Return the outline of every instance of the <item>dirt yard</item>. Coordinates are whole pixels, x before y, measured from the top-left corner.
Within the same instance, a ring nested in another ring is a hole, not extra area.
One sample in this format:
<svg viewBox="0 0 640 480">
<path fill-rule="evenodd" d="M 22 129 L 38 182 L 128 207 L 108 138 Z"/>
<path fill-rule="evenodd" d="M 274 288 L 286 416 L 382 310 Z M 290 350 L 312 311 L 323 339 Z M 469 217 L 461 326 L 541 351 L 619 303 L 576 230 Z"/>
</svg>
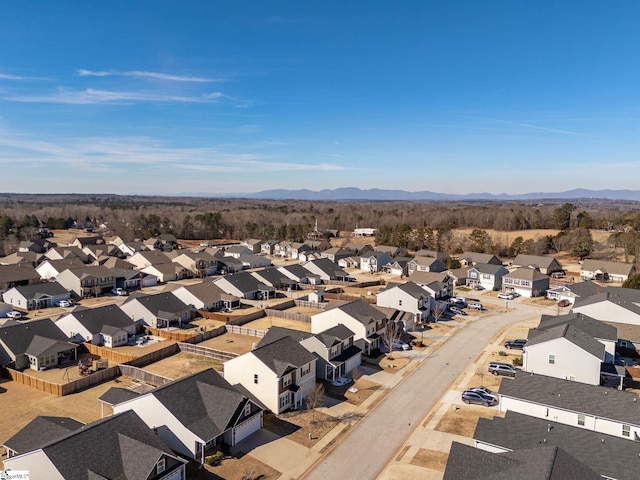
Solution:
<svg viewBox="0 0 640 480">
<path fill-rule="evenodd" d="M 387 372 L 395 374 L 403 368 L 410 363 L 411 359 L 404 357 L 399 352 L 395 352 L 392 354 L 387 354 L 380 360 L 379 365 L 381 368 Z"/>
<path fill-rule="evenodd" d="M 267 316 L 253 321 L 243 325 L 244 328 L 256 329 L 266 331 L 272 326 L 275 326 L 293 329 L 305 332 L 311 332 L 311 325 L 310 323 L 294 320 L 290 320 L 271 316 Z"/>
<path fill-rule="evenodd" d="M 338 424 L 340 420 L 325 414 L 317 410 L 314 412 L 307 410 L 296 410 L 276 416 L 271 413 L 265 413 L 264 418 L 264 428 L 283 437 L 286 436 L 287 438 L 307 447 L 312 447 Z"/>
<path fill-rule="evenodd" d="M 133 384 L 130 378 L 120 377 L 111 381 L 103 383 L 77 393 L 61 397 L 39 391 L 33 388 L 0 378 L 0 410 L 3 414 L 3 421 L 0 421 L 0 444 L 2 444 L 38 415 L 61 416 L 71 417 L 77 420 L 87 423 L 101 418 L 101 402 L 97 399 L 111 387 L 127 388 Z M 105 415 L 111 414 L 111 410 L 105 405 Z"/>
<path fill-rule="evenodd" d="M 444 472 L 448 458 L 448 454 L 446 452 L 424 449 L 419 449 L 418 451 L 412 459 L 410 463 L 417 466 L 430 469 Z"/>
<path fill-rule="evenodd" d="M 365 379 L 359 378 L 350 388 L 356 387 L 357 391 L 355 393 L 350 391 L 347 389 L 344 395 L 347 399 L 347 403 L 348 402 L 354 405 L 359 405 L 368 398 L 376 391 L 380 388 L 380 385 Z"/>
<path fill-rule="evenodd" d="M 247 475 L 253 473 L 253 476 L 247 478 L 263 480 L 276 480 L 281 477 L 281 473 L 247 454 L 248 455 L 237 456 L 224 459 L 218 466 L 205 465 L 203 469 L 199 470 L 197 476 L 197 480 L 211 480 L 240 479 Z"/>
<path fill-rule="evenodd" d="M 153 363 L 144 367 L 144 370 L 152 373 L 174 379 L 181 378 L 206 369 L 212 368 L 220 372 L 224 369 L 221 361 L 206 357 L 201 355 L 197 355 L 188 353 L 181 352 L 172 356 Z"/>
<path fill-rule="evenodd" d="M 223 335 L 209 339 L 198 344 L 198 345 L 223 351 L 241 354 L 251 351 L 254 345 L 258 343 L 262 339 L 259 337 L 229 333 L 222 334 Z"/>
<path fill-rule="evenodd" d="M 468 437 L 472 437 L 476 427 L 479 418 L 492 418 L 495 416 L 505 416 L 496 410 L 482 407 L 465 406 L 458 406 L 456 410 L 452 409 L 442 418 L 435 428 L 435 430 L 447 433 Z"/>
</svg>

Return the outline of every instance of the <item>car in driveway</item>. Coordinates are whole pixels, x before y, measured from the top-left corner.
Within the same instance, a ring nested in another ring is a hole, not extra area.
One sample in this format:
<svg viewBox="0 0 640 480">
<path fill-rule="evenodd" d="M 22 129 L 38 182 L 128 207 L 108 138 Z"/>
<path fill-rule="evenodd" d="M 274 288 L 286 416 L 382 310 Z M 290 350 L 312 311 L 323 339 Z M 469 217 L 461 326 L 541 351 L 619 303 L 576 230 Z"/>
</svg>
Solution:
<svg viewBox="0 0 640 480">
<path fill-rule="evenodd" d="M 58 304 L 59 307 L 61 307 L 65 308 L 73 306 L 73 301 L 71 300 L 61 300 Z"/>
<path fill-rule="evenodd" d="M 128 291 L 122 288 L 114 288 L 111 293 L 117 296 L 127 296 L 129 295 Z"/>
<path fill-rule="evenodd" d="M 494 375 L 499 375 L 504 376 L 515 377 L 516 373 L 521 370 L 517 368 L 510 364 L 505 363 L 501 362 L 490 362 L 488 368 L 488 372 Z"/>
<path fill-rule="evenodd" d="M 7 313 L 6 312 L 6 317 L 9 318 L 16 320 L 21 319 L 22 317 L 22 313 L 17 311 L 11 311 Z"/>
<path fill-rule="evenodd" d="M 515 297 L 513 293 L 501 292 L 499 294 L 498 292 L 497 298 L 502 299 L 509 300 L 513 300 Z"/>
<path fill-rule="evenodd" d="M 349 378 L 345 377 L 340 377 L 331 382 L 331 386 L 340 387 L 345 386 L 352 382 L 353 381 Z"/>
<path fill-rule="evenodd" d="M 456 306 L 449 306 L 449 309 L 452 313 L 462 315 L 464 316 L 468 314 L 463 310 L 460 308 Z"/>
<path fill-rule="evenodd" d="M 462 401 L 466 404 L 478 404 L 486 406 L 493 406 L 497 404 L 497 400 L 495 397 L 491 396 L 485 394 L 480 391 L 476 391 L 466 390 L 461 395 Z"/>
<path fill-rule="evenodd" d="M 571 305 L 571 302 L 567 299 L 563 299 L 558 302 L 557 306 L 562 308 L 567 307 Z"/>
<path fill-rule="evenodd" d="M 505 348 L 510 349 L 517 349 L 522 350 L 528 341 L 525 339 L 514 339 L 516 340 L 511 340 L 505 341 L 504 346 Z"/>
<path fill-rule="evenodd" d="M 477 302 L 469 302 L 468 304 L 468 308 L 473 309 L 480 311 L 484 310 L 483 309 L 483 305 L 481 303 Z"/>
<path fill-rule="evenodd" d="M 495 392 L 484 386 L 479 386 L 477 387 L 472 387 L 465 389 L 468 391 L 472 391 L 481 393 L 487 396 L 494 397 L 497 401 L 498 399 L 498 394 Z"/>
</svg>

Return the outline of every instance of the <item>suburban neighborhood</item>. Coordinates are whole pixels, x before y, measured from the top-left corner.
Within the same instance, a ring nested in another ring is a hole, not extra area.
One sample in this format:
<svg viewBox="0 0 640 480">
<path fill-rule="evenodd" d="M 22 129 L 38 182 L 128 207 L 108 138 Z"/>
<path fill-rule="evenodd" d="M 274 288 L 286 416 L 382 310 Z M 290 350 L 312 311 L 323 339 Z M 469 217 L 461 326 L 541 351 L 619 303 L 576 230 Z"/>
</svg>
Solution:
<svg viewBox="0 0 640 480">
<path fill-rule="evenodd" d="M 536 468 L 572 468 L 606 478 L 633 478 L 632 469 L 615 467 L 600 454 L 585 455 L 575 439 L 597 445 L 597 435 L 617 445 L 621 464 L 636 463 L 627 447 L 640 438 L 637 382 L 640 378 L 640 291 L 621 287 L 622 274 L 633 275 L 634 269 L 621 263 L 590 261 L 564 265 L 558 257 L 519 255 L 512 260 L 471 252 L 454 255 L 426 250 L 415 252 L 377 244 L 355 232 L 341 245 L 250 239 L 230 243 L 188 244 L 168 235 L 131 244 L 85 232 L 64 244 L 34 242 L 0 261 L 2 291 L 0 340 L 3 380 L 2 406 L 16 410 L 15 422 L 1 428 L 4 469 L 29 470 L 35 478 L 71 478 L 61 454 L 79 468 L 110 478 L 118 471 L 127 478 L 196 478 L 207 469 L 223 478 L 239 478 L 249 470 L 266 478 L 327 478 L 325 468 L 337 469 L 354 454 L 351 441 L 406 420 L 403 428 L 385 436 L 389 454 L 370 459 L 363 478 L 472 478 L 479 464 L 503 473 L 534 463 Z M 149 455 L 142 463 L 107 448 L 98 464 L 83 460 L 98 438 L 111 435 L 144 447 Z M 385 414 L 386 409 L 419 399 L 411 392 L 437 371 L 441 373 L 423 393 L 425 405 Z M 536 446 L 536 421 L 547 427 L 539 461 L 528 452 Z M 467 349 L 471 360 L 445 362 L 442 352 Z M 292 462 L 285 458 L 291 448 L 308 460 Z M 46 399 L 56 399 L 60 406 L 49 412 Z M 87 444 L 81 454 L 74 445 Z M 461 267 L 448 268 L 455 259 Z"/>
</svg>

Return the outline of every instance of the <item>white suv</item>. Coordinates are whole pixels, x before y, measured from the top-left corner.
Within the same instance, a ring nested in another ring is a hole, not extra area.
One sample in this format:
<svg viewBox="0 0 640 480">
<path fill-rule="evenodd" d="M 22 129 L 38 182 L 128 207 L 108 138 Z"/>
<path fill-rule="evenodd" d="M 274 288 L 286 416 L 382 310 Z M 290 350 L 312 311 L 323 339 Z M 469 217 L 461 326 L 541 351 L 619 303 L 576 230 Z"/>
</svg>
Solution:
<svg viewBox="0 0 640 480">
<path fill-rule="evenodd" d="M 497 298 L 509 300 L 513 300 L 515 297 L 513 293 L 501 292 L 499 294 L 498 292 Z"/>
<path fill-rule="evenodd" d="M 17 311 L 11 311 L 6 314 L 7 319 L 8 318 L 10 318 L 16 320 L 21 318 L 22 317 L 22 313 Z"/>
</svg>

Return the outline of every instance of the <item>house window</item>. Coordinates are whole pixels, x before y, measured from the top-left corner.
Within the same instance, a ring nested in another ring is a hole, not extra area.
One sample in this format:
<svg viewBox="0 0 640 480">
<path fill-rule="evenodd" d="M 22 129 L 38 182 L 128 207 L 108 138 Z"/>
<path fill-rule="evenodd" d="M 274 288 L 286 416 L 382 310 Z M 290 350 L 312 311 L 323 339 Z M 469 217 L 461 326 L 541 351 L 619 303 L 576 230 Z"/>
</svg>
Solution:
<svg viewBox="0 0 640 480">
<path fill-rule="evenodd" d="M 289 374 L 284 377 L 283 378 L 283 387 L 286 387 L 292 384 L 292 378 L 291 374 Z"/>
<path fill-rule="evenodd" d="M 286 393 L 280 397 L 280 408 L 283 408 L 289 405 L 289 394 L 288 392 Z"/>
<path fill-rule="evenodd" d="M 156 466 L 157 474 L 164 472 L 165 468 L 165 459 L 163 458 L 159 459 Z"/>
<path fill-rule="evenodd" d="M 399 306 L 402 306 L 402 300 L 400 299 L 398 303 L 399 303 Z"/>
<path fill-rule="evenodd" d="M 548 363 L 551 364 L 555 364 L 555 355 L 549 355 L 548 358 Z"/>
<path fill-rule="evenodd" d="M 254 379 L 253 377 L 254 384 L 258 384 L 258 374 L 254 374 Z"/>
<path fill-rule="evenodd" d="M 623 425 L 622 428 L 622 435 L 626 437 L 630 437 L 630 426 L 628 425 Z"/>
<path fill-rule="evenodd" d="M 251 405 L 248 401 L 244 408 L 244 415 L 247 416 L 251 414 Z"/>
<path fill-rule="evenodd" d="M 577 422 L 579 426 L 585 426 L 585 416 L 583 415 L 578 415 L 578 422 Z"/>
<path fill-rule="evenodd" d="M 301 369 L 301 377 L 302 377 L 310 373 L 311 368 L 311 364 L 305 364 Z"/>
</svg>

